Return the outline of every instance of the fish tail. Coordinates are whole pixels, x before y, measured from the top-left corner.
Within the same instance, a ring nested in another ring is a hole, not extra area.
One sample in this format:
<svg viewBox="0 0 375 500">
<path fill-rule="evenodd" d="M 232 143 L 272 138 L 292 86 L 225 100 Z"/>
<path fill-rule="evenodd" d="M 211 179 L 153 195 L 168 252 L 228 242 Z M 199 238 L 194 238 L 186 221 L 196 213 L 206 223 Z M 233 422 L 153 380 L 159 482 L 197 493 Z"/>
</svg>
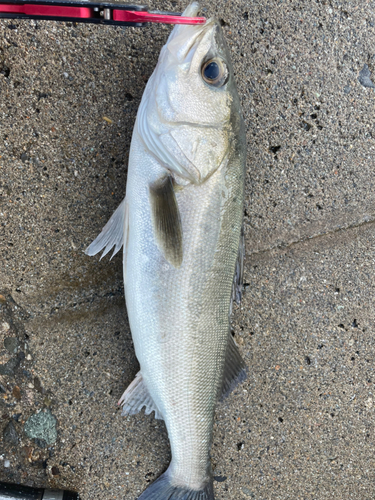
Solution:
<svg viewBox="0 0 375 500">
<path fill-rule="evenodd" d="M 180 487 L 172 485 L 169 477 L 164 473 L 144 491 L 138 500 L 208 500 L 214 500 L 213 484 L 212 480 L 201 490 L 194 490 L 184 487 Z"/>
</svg>

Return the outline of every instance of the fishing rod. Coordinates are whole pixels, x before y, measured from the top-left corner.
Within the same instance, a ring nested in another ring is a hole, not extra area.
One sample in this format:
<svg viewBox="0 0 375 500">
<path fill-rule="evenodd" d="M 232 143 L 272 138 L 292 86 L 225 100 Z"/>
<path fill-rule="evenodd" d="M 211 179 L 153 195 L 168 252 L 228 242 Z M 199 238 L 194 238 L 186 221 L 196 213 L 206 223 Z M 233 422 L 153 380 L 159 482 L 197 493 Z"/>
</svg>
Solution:
<svg viewBox="0 0 375 500">
<path fill-rule="evenodd" d="M 124 26 L 144 27 L 149 23 L 176 24 L 187 24 L 196 25 L 203 24 L 207 21 L 205 17 L 189 17 L 183 16 L 179 13 L 163 11 L 150 11 L 146 5 L 129 4 L 118 2 L 109 2 L 98 0 L 0 0 L 0 18 L 6 19 L 43 20 L 98 24 Z"/>
<path fill-rule="evenodd" d="M 36 488 L 13 484 L 0 482 L 0 500 L 79 500 L 79 496 L 78 493 L 65 490 L 56 490 Z"/>
</svg>

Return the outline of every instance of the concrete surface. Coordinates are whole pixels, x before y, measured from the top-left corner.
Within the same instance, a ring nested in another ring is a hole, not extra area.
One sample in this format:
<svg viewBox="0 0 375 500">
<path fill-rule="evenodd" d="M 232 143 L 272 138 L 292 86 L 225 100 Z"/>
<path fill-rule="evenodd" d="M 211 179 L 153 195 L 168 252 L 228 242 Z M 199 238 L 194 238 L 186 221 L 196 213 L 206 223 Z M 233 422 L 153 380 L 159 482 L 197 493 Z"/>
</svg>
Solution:
<svg viewBox="0 0 375 500">
<path fill-rule="evenodd" d="M 374 282 L 375 218 L 374 159 L 375 1 L 223 1 L 204 2 L 205 14 L 221 17 L 232 54 L 247 127 L 248 153 L 245 217 L 246 247 L 245 277 L 246 291 L 241 307 L 234 310 L 233 329 L 249 368 L 249 379 L 217 409 L 212 455 L 217 500 L 264 499 L 344 499 L 369 500 L 375 497 L 374 414 Z M 84 500 L 132 500 L 167 467 L 170 453 L 164 424 L 142 414 L 122 419 L 115 403 L 138 370 L 124 305 L 120 254 L 111 261 L 85 257 L 83 252 L 123 198 L 131 133 L 142 91 L 171 28 L 157 25 L 143 30 L 42 22 L 0 21 L 0 437 L 0 480 L 79 490 Z M 183 10 L 185 3 L 153 1 L 152 8 Z"/>
</svg>

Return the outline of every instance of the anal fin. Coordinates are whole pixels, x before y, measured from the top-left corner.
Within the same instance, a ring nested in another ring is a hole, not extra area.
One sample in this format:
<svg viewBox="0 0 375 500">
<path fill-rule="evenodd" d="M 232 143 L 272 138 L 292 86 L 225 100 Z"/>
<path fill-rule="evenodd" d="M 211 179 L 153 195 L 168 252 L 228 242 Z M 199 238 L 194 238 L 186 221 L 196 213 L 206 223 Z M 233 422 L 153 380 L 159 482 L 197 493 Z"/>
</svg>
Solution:
<svg viewBox="0 0 375 500">
<path fill-rule="evenodd" d="M 247 378 L 247 369 L 246 365 L 230 332 L 229 333 L 229 337 L 226 356 L 220 399 L 223 400 L 241 383 Z"/>
<path fill-rule="evenodd" d="M 135 378 L 124 392 L 118 403 L 123 407 L 122 415 L 133 415 L 141 411 L 144 406 L 145 408 L 145 414 L 148 415 L 153 411 L 155 412 L 155 418 L 163 420 L 163 418 L 160 412 L 156 406 L 144 383 L 141 372 L 138 372 Z"/>
</svg>

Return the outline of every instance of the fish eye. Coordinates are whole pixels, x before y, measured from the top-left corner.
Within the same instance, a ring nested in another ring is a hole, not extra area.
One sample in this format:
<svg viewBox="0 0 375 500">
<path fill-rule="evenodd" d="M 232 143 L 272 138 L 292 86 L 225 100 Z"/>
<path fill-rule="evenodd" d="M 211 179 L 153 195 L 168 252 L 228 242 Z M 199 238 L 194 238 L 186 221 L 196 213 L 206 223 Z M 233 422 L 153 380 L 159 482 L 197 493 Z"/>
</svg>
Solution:
<svg viewBox="0 0 375 500">
<path fill-rule="evenodd" d="M 203 80 L 208 84 L 215 87 L 222 87 L 228 80 L 229 73 L 226 64 L 222 60 L 218 59 L 212 59 L 207 61 L 202 65 L 201 72 Z"/>
</svg>

